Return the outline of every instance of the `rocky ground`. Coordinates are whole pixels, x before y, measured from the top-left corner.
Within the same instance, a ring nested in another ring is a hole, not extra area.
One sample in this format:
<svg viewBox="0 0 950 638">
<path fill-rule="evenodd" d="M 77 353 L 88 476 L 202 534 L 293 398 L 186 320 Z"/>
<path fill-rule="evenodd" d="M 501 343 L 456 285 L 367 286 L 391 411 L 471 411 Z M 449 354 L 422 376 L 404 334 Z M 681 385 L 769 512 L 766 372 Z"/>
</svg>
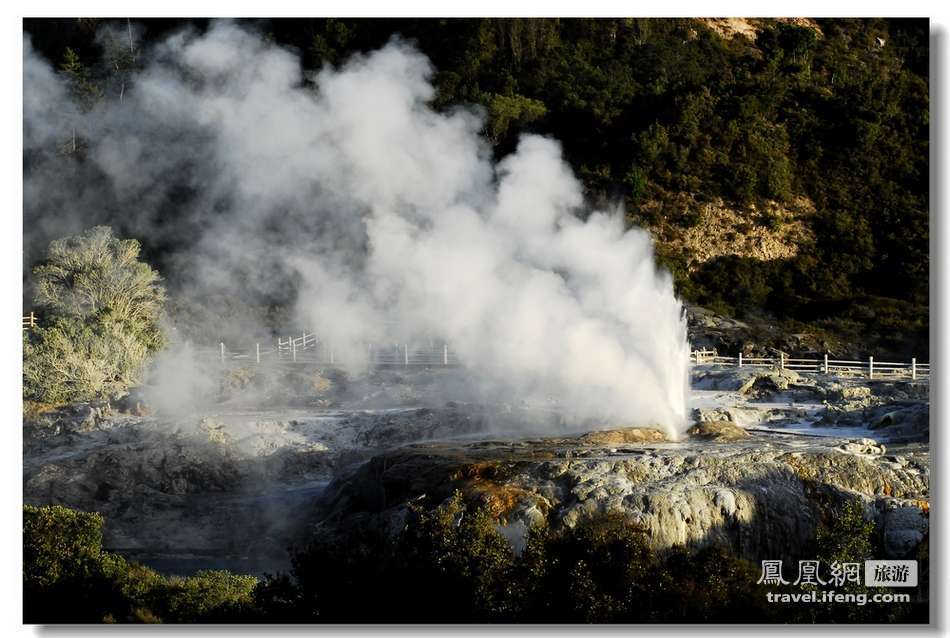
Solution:
<svg viewBox="0 0 950 638">
<path fill-rule="evenodd" d="M 696 366 L 692 378 L 694 417 L 697 421 L 728 420 L 750 429 L 780 430 L 789 432 L 836 437 L 859 436 L 886 442 L 929 442 L 929 385 L 928 381 L 880 380 L 828 376 L 817 374 L 800 374 L 788 369 L 773 369 Z"/>
<path fill-rule="evenodd" d="M 710 309 L 694 305 L 686 305 L 686 313 L 691 345 L 697 349 L 712 349 L 723 355 L 735 356 L 740 351 L 747 357 L 778 357 L 781 351 L 787 356 L 820 358 L 827 352 L 834 358 L 852 359 L 865 356 L 867 346 L 843 339 L 824 331 L 813 331 L 798 332 L 790 331 L 788 326 L 766 315 L 751 315 L 742 321 L 718 314 Z"/>
<path fill-rule="evenodd" d="M 694 423 L 682 440 L 673 442 L 653 428 L 571 423 L 546 406 L 487 405 L 461 393 L 446 404 L 446 387 L 465 388 L 456 371 L 378 372 L 370 379 L 345 381 L 330 374 L 306 376 L 311 392 L 295 403 L 272 395 L 264 408 L 242 404 L 240 387 L 227 400 L 178 416 L 146 415 L 149 407 L 134 397 L 114 405 L 79 405 L 31 417 L 24 429 L 24 498 L 30 504 L 58 503 L 104 513 L 106 546 L 172 572 L 214 567 L 257 572 L 287 569 L 287 548 L 317 533 L 344 534 L 351 525 L 369 522 L 397 530 L 409 503 L 422 499 L 437 503 L 456 490 L 487 505 L 516 550 L 529 526 L 541 516 L 556 525 L 572 526 L 597 512 L 619 510 L 644 525 L 656 547 L 723 543 L 748 559 L 788 556 L 814 535 L 817 523 L 844 499 L 861 499 L 868 517 L 876 518 L 888 556 L 912 556 L 927 538 L 929 486 L 929 403 L 926 384 L 801 376 L 789 371 L 697 367 L 693 373 Z"/>
<path fill-rule="evenodd" d="M 439 502 L 457 490 L 488 507 L 517 551 L 529 527 L 543 518 L 571 528 L 597 513 L 621 511 L 646 529 L 656 550 L 680 544 L 696 548 L 716 542 L 751 560 L 791 557 L 813 537 L 819 520 L 850 497 L 864 500 L 867 514 L 881 522 L 889 558 L 910 556 L 927 534 L 928 456 L 920 449 L 887 454 L 882 447 L 864 442 L 833 446 L 781 436 L 744 436 L 738 439 L 718 436 L 680 443 L 647 442 L 619 437 L 609 442 L 557 438 L 478 442 L 413 444 L 378 455 L 351 475 L 331 484 L 322 501 L 325 517 L 319 522 L 336 532 L 369 516 L 395 531 L 400 525 L 408 502 L 425 497 Z"/>
</svg>

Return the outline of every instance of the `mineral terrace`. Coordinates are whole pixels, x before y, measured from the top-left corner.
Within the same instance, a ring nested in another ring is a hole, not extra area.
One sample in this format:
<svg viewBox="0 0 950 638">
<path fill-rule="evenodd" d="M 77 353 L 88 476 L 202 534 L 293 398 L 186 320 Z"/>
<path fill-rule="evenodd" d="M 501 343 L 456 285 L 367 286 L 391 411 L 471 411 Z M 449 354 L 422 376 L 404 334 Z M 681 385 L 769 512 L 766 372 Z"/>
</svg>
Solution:
<svg viewBox="0 0 950 638">
<path fill-rule="evenodd" d="M 929 400 L 927 383 L 801 376 L 786 370 L 747 370 L 699 367 L 693 370 L 693 424 L 680 441 L 670 441 L 648 423 L 573 423 L 552 405 L 485 405 L 468 396 L 446 397 L 444 382 L 462 371 L 378 371 L 362 380 L 327 371 L 296 371 L 294 383 L 262 384 L 269 392 L 256 392 L 253 371 L 210 403 L 183 416 L 146 415 L 150 409 L 135 393 L 114 404 L 77 405 L 31 418 L 26 424 L 24 447 L 24 501 L 33 504 L 61 504 L 105 515 L 105 546 L 166 571 L 184 573 L 207 567 L 259 573 L 289 568 L 289 550 L 318 534 L 344 537 L 353 525 L 372 524 L 396 532 L 411 502 L 439 503 L 457 490 L 488 507 L 515 551 L 519 551 L 530 526 L 544 519 L 553 526 L 572 526 L 597 512 L 620 511 L 643 526 L 656 548 L 722 543 L 749 560 L 790 556 L 815 535 L 817 524 L 844 500 L 861 499 L 867 516 L 878 521 L 888 557 L 914 556 L 928 536 L 929 468 Z"/>
</svg>

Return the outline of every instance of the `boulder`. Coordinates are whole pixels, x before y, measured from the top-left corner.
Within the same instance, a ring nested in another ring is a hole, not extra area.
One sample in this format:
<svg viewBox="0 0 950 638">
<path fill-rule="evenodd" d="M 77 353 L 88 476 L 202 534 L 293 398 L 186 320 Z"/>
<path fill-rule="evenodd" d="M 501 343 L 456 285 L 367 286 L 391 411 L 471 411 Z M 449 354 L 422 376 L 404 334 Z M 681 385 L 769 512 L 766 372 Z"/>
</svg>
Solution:
<svg viewBox="0 0 950 638">
<path fill-rule="evenodd" d="M 67 405 L 40 413 L 24 421 L 24 437 L 27 448 L 31 445 L 65 436 L 86 434 L 101 429 L 109 427 L 109 418 L 113 412 L 112 408 L 108 401 L 95 401 Z"/>
<path fill-rule="evenodd" d="M 886 452 L 886 448 L 883 444 L 871 439 L 863 438 L 844 443 L 838 446 L 840 450 L 857 454 L 880 456 Z"/>
<path fill-rule="evenodd" d="M 813 380 L 802 377 L 794 370 L 786 368 L 749 368 L 728 367 L 726 368 L 711 369 L 694 368 L 692 378 L 692 388 L 700 390 L 732 391 L 751 398 L 766 396 L 773 393 L 794 390 L 802 390 L 811 394 L 824 392 Z"/>
<path fill-rule="evenodd" d="M 729 442 L 749 438 L 750 434 L 745 430 L 734 423 L 726 420 L 719 421 L 700 421 L 686 432 L 693 438 L 703 440 L 721 442 Z"/>
<path fill-rule="evenodd" d="M 886 556 L 890 558 L 898 558 L 913 557 L 914 551 L 929 532 L 929 520 L 927 515 L 921 508 L 914 506 L 899 505 L 887 509 L 883 515 L 883 526 L 884 548 Z"/>
<path fill-rule="evenodd" d="M 140 388 L 132 388 L 125 394 L 117 399 L 114 404 L 115 408 L 118 412 L 128 414 L 134 416 L 150 416 L 153 412 L 145 396 L 145 392 Z"/>
<path fill-rule="evenodd" d="M 733 421 L 729 408 L 716 407 L 718 408 L 694 408 L 692 412 L 693 420 L 698 422 L 717 421 Z"/>
<path fill-rule="evenodd" d="M 801 383 L 801 376 L 792 369 L 775 367 L 770 369 L 758 370 L 747 373 L 737 390 L 740 394 L 745 395 L 757 394 L 758 395 L 784 391 L 789 389 L 790 385 Z"/>
<path fill-rule="evenodd" d="M 667 440 L 665 433 L 655 428 L 630 427 L 626 428 L 596 431 L 587 433 L 579 437 L 579 442 L 586 445 L 616 445 L 634 443 L 662 442 Z"/>
</svg>

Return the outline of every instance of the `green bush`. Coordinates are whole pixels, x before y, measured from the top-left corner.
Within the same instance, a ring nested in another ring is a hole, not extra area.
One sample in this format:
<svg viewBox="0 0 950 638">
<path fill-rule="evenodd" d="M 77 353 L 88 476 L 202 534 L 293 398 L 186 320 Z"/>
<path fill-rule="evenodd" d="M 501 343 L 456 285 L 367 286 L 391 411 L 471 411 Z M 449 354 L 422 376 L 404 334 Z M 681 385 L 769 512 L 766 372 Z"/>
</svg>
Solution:
<svg viewBox="0 0 950 638">
<path fill-rule="evenodd" d="M 421 568 L 418 582 L 423 582 L 427 592 L 425 598 L 431 600 L 437 609 L 449 616 L 479 618 L 506 618 L 516 609 L 515 594 L 511 589 L 515 561 L 511 546 L 495 527 L 495 522 L 486 508 L 468 508 L 457 491 L 447 503 L 431 511 L 419 508 L 413 512 L 414 520 L 400 540 L 399 553 L 407 569 Z"/>
<path fill-rule="evenodd" d="M 140 370 L 148 355 L 148 348 L 133 335 L 113 325 L 60 318 L 45 326 L 36 330 L 24 347 L 24 395 L 28 400 L 49 404 L 61 404 L 73 401 L 87 401 L 119 393 L 137 381 Z"/>
<path fill-rule="evenodd" d="M 822 565 L 829 566 L 835 563 L 859 563 L 862 574 L 861 583 L 847 582 L 835 587 L 837 592 L 844 594 L 865 595 L 869 601 L 864 605 L 852 605 L 816 606 L 801 610 L 802 621 L 809 622 L 824 622 L 876 623 L 897 622 L 919 615 L 920 609 L 906 603 L 875 603 L 869 599 L 876 593 L 894 593 L 891 589 L 867 587 L 863 582 L 864 561 L 882 556 L 877 527 L 873 520 L 866 519 L 863 504 L 860 500 L 851 500 L 834 513 L 829 521 L 819 527 L 816 540 L 816 557 Z M 815 589 L 814 585 L 801 585 L 804 590 Z"/>
<path fill-rule="evenodd" d="M 772 269 L 775 267 L 773 263 L 731 255 L 724 255 L 705 262 L 692 276 L 699 293 L 697 301 L 711 307 L 723 304 L 740 317 L 746 310 L 765 306 L 772 291 L 773 280 Z"/>
<path fill-rule="evenodd" d="M 187 578 L 164 576 L 149 568 L 101 549 L 103 518 L 97 513 L 82 512 L 59 506 L 37 507 L 26 505 L 23 509 L 23 537 L 24 620 L 29 623 L 142 622 L 211 622 L 240 619 L 248 614 L 257 578 L 223 571 L 204 571 Z"/>
<path fill-rule="evenodd" d="M 135 383 L 149 354 L 161 348 L 164 342 L 160 324 L 165 297 L 158 274 L 146 264 L 138 261 L 139 245 L 135 240 L 117 240 L 108 227 L 96 227 L 81 235 L 53 241 L 50 245 L 46 260 L 34 269 L 35 302 L 41 317 L 41 326 L 27 332 L 24 348 L 24 396 L 27 400 L 49 403 L 89 400 L 114 394 Z"/>
<path fill-rule="evenodd" d="M 370 525 L 358 525 L 348 532 L 345 543 L 318 540 L 294 559 L 293 579 L 283 575 L 265 580 L 255 591 L 259 618 L 301 622 L 312 621 L 578 622 L 751 621 L 766 619 L 761 592 L 755 590 L 756 568 L 717 546 L 696 551 L 678 549 L 662 554 L 652 551 L 643 530 L 618 513 L 598 515 L 579 522 L 574 528 L 552 529 L 544 523 L 529 529 L 521 553 L 515 553 L 484 506 L 468 505 L 458 493 L 433 510 L 414 505 L 409 511 L 404 529 L 394 538 L 388 538 Z"/>
<path fill-rule="evenodd" d="M 164 618 L 171 622 L 192 622 L 200 620 L 223 620 L 240 614 L 243 608 L 252 603 L 252 593 L 258 581 L 254 576 L 234 574 L 224 570 L 201 571 L 187 578 L 169 577 L 161 589 L 162 594 L 158 606 Z"/>
<path fill-rule="evenodd" d="M 733 550 L 717 545 L 654 551 L 643 529 L 618 512 L 595 515 L 577 522 L 574 527 L 554 529 L 543 523 L 530 529 L 520 552 L 514 552 L 485 506 L 468 503 L 457 493 L 438 507 L 411 506 L 401 530 L 393 538 L 368 520 L 357 521 L 342 540 L 317 539 L 294 559 L 293 576 L 279 575 L 262 580 L 221 571 L 202 572 L 187 578 L 167 577 L 101 549 L 102 517 L 59 507 L 24 507 L 24 564 L 25 610 L 27 622 L 368 622 L 391 621 L 496 622 L 918 622 L 927 604 L 811 607 L 768 605 L 764 587 L 757 585 L 760 567 L 736 556 Z M 830 514 L 829 522 L 819 528 L 815 545 L 803 549 L 803 554 L 823 562 L 860 562 L 878 553 L 876 526 L 864 518 L 860 502 Z M 870 592 L 861 585 L 847 584 L 839 592 Z"/>
<path fill-rule="evenodd" d="M 547 111 L 543 102 L 520 95 L 509 95 L 491 94 L 487 101 L 489 118 L 488 130 L 490 139 L 497 143 L 507 135 L 510 127 L 514 125 L 522 127 L 543 117 Z"/>
<path fill-rule="evenodd" d="M 101 559 L 101 548 L 103 519 L 99 514 L 81 512 L 60 506 L 42 507 L 24 506 L 23 517 L 23 532 L 24 584 L 29 588 L 50 588 L 63 581 L 87 578 L 98 571 Z"/>
</svg>

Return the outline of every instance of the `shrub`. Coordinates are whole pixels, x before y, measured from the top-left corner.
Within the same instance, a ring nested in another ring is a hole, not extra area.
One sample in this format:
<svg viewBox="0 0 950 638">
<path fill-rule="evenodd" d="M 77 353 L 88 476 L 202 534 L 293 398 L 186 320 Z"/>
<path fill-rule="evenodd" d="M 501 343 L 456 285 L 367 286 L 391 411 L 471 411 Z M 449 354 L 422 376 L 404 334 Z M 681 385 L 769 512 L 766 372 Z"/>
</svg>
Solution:
<svg viewBox="0 0 950 638">
<path fill-rule="evenodd" d="M 426 620 L 467 621 L 513 619 L 517 594 L 523 584 L 515 578 L 515 559 L 511 547 L 495 527 L 494 521 L 485 509 L 467 506 L 457 493 L 442 505 L 430 510 L 419 507 L 409 508 L 405 530 L 394 539 L 370 526 L 357 526 L 348 532 L 345 544 L 323 539 L 316 540 L 294 559 L 294 583 L 279 579 L 270 579 L 258 590 L 258 602 L 265 612 L 298 621 L 312 619 L 327 621 L 406 620 Z"/>
<path fill-rule="evenodd" d="M 24 394 L 29 400 L 50 404 L 60 404 L 72 401 L 86 401 L 119 393 L 137 381 L 140 370 L 148 355 L 147 347 L 132 335 L 114 326 L 98 323 L 85 323 L 68 319 L 59 319 L 39 330 L 24 347 Z"/>
<path fill-rule="evenodd" d="M 98 570 L 101 557 L 101 547 L 103 518 L 98 514 L 81 512 L 60 506 L 36 507 L 26 505 L 23 512 L 24 554 L 24 584 L 31 588 L 49 588 L 62 581 L 88 577 Z"/>
<path fill-rule="evenodd" d="M 346 541 L 319 540 L 295 558 L 293 579 L 283 576 L 265 580 L 254 593 L 261 618 L 297 621 L 396 620 L 467 622 L 642 622 L 697 620 L 747 621 L 767 619 L 760 591 L 754 591 L 757 568 L 718 547 L 692 552 L 682 548 L 662 555 L 652 551 L 643 530 L 620 513 L 600 514 L 579 522 L 575 527 L 553 530 L 544 523 L 529 529 L 523 550 L 516 555 L 486 508 L 466 503 L 458 492 L 443 504 L 431 509 L 411 505 L 403 530 L 393 539 L 370 524 L 358 524 L 346 533 Z"/>
<path fill-rule="evenodd" d="M 25 508 L 24 569 L 27 621 L 114 622 L 359 621 L 538 622 L 880 622 L 920 621 L 926 618 L 926 604 L 811 607 L 769 605 L 758 581 L 759 566 L 737 557 L 732 550 L 716 545 L 653 551 L 643 529 L 619 513 L 599 514 L 556 530 L 542 523 L 529 530 L 523 550 L 515 554 L 485 507 L 467 504 L 458 492 L 437 508 L 410 506 L 403 528 L 394 538 L 365 518 L 357 522 L 342 539 L 320 539 L 294 558 L 293 578 L 283 574 L 262 580 L 221 571 L 200 572 L 189 578 L 167 577 L 101 549 L 101 517 L 60 507 Z M 875 525 L 864 520 L 860 502 L 837 511 L 829 524 L 819 529 L 815 545 L 803 551 L 822 562 L 860 562 L 875 554 Z M 838 591 L 874 593 L 861 585 L 848 584 Z"/>
<path fill-rule="evenodd" d="M 889 593 L 888 589 L 867 587 L 863 582 L 864 561 L 881 556 L 881 549 L 877 542 L 878 530 L 874 521 L 865 518 L 863 502 L 852 499 L 832 515 L 830 522 L 819 527 L 816 539 L 816 556 L 825 567 L 837 563 L 859 563 L 862 574 L 862 583 L 846 582 L 834 589 L 841 593 L 867 596 L 868 603 L 864 605 L 842 605 L 806 608 L 802 613 L 805 622 L 841 622 L 864 623 L 899 622 L 926 622 L 926 605 L 883 603 L 875 603 L 870 599 L 874 593 Z M 811 585 L 803 585 L 802 589 L 813 589 Z"/>
<path fill-rule="evenodd" d="M 43 325 L 29 332 L 24 345 L 24 397 L 29 400 L 53 403 L 91 399 L 117 393 L 136 382 L 148 355 L 163 346 L 163 338 L 160 323 L 165 296 L 158 274 L 146 264 L 139 261 L 138 241 L 116 239 L 108 227 L 95 227 L 83 234 L 54 241 L 50 245 L 46 260 L 34 269 L 35 301 L 43 317 Z"/>
<path fill-rule="evenodd" d="M 426 596 L 443 614 L 463 618 L 506 618 L 515 608 L 513 586 L 514 555 L 511 546 L 495 527 L 495 521 L 485 507 L 468 508 L 457 491 L 447 503 L 431 511 L 419 508 L 413 511 L 414 520 L 402 537 L 398 552 L 410 570 L 416 565 L 421 566 L 420 581 L 428 591 Z"/>
<path fill-rule="evenodd" d="M 258 581 L 254 576 L 234 574 L 223 570 L 213 571 L 201 571 L 188 578 L 174 577 L 167 579 L 162 591 L 160 607 L 166 620 L 174 622 L 191 622 L 203 620 L 223 620 L 241 613 L 243 607 L 252 603 L 252 593 Z"/>
<path fill-rule="evenodd" d="M 248 614 L 257 578 L 223 571 L 204 571 L 189 577 L 166 577 L 149 568 L 102 549 L 103 518 L 97 513 L 82 512 L 59 506 L 36 507 L 24 505 L 24 564 L 24 618 L 26 622 L 207 622 L 239 619 Z"/>
<path fill-rule="evenodd" d="M 489 117 L 488 133 L 491 140 L 495 143 L 500 142 L 506 135 L 513 124 L 523 127 L 543 117 L 547 111 L 545 104 L 538 100 L 519 95 L 511 95 L 491 94 L 487 100 Z"/>
<path fill-rule="evenodd" d="M 158 273 L 139 260 L 140 244 L 135 240 L 121 240 L 114 237 L 110 228 L 99 225 L 82 234 L 53 241 L 49 247 L 46 260 L 34 268 L 35 302 L 47 315 L 83 319 L 94 317 L 107 324 L 118 326 L 137 337 L 151 350 L 162 346 L 162 336 L 159 324 L 165 298 Z"/>
<path fill-rule="evenodd" d="M 772 289 L 771 271 L 775 266 L 771 263 L 749 258 L 740 257 L 733 255 L 723 255 L 703 263 L 693 276 L 696 286 L 700 290 L 699 302 L 714 308 L 717 302 L 726 304 L 726 308 L 735 308 L 741 317 L 745 310 L 764 306 L 768 300 Z"/>
</svg>

